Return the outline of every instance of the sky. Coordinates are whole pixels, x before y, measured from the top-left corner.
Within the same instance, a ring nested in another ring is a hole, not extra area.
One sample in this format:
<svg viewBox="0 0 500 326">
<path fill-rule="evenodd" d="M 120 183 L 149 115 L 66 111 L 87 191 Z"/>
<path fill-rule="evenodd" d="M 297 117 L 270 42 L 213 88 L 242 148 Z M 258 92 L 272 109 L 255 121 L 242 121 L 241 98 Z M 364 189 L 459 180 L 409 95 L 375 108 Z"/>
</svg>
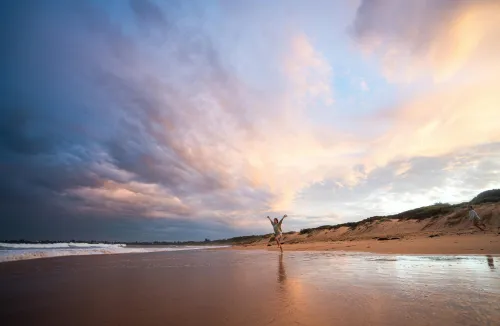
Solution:
<svg viewBox="0 0 500 326">
<path fill-rule="evenodd" d="M 285 231 L 360 220 L 371 216 L 389 214 L 439 202 L 457 203 L 470 200 L 480 192 L 500 186 L 500 2 L 494 0 L 367 0 L 197 1 L 121 0 L 99 1 L 6 0 L 0 2 L 0 200 L 0 239 L 91 239 L 125 241 L 169 241 L 214 239 L 273 232 L 266 217 L 288 216 L 282 227 Z"/>
</svg>

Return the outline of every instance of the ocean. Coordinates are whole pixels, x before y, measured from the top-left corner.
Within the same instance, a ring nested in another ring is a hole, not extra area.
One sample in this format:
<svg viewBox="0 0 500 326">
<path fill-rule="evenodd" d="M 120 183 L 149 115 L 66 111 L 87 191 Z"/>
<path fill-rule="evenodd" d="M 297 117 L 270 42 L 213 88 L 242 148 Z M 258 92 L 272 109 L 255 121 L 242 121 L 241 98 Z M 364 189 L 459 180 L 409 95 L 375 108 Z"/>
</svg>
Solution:
<svg viewBox="0 0 500 326">
<path fill-rule="evenodd" d="M 146 246 L 140 247 L 129 247 L 124 244 L 85 243 L 81 242 L 56 243 L 40 244 L 8 243 L 0 243 L 0 262 L 23 260 L 41 258 L 64 256 L 89 255 L 110 254 L 139 253 L 174 251 L 199 250 L 228 247 L 229 246 L 173 246 L 151 247 Z"/>
</svg>

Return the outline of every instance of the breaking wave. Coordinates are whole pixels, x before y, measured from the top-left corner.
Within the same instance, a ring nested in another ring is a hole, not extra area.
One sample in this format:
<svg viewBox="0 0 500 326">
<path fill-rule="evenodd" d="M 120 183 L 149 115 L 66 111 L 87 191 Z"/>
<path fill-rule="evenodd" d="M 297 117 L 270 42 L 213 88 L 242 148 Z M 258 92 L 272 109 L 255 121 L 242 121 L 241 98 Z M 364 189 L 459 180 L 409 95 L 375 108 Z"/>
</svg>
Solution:
<svg viewBox="0 0 500 326">
<path fill-rule="evenodd" d="M 146 253 L 151 252 L 174 251 L 197 250 L 228 247 L 229 246 L 181 246 L 159 247 L 128 247 L 124 244 L 110 244 L 88 243 L 63 243 L 41 244 L 24 244 L 0 243 L 0 262 L 33 259 L 63 256 L 86 255 L 111 254 L 134 253 Z"/>
<path fill-rule="evenodd" d="M 81 243 L 77 242 L 61 243 L 33 243 L 35 244 L 27 243 L 0 243 L 0 249 L 53 249 L 76 248 L 117 248 L 126 247 L 126 244 L 115 244 L 93 243 Z"/>
</svg>

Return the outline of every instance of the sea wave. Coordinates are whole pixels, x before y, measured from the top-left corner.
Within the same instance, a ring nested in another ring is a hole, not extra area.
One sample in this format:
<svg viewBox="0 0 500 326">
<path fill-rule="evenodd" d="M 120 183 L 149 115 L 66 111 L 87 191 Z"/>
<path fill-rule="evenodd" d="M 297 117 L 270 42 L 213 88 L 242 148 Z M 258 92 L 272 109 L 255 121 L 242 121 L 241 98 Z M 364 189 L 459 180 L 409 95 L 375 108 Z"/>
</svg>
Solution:
<svg viewBox="0 0 500 326">
<path fill-rule="evenodd" d="M 85 255 L 113 254 L 134 253 L 143 253 L 169 251 L 175 251 L 198 250 L 218 248 L 229 247 L 227 246 L 184 246 L 162 247 L 128 247 L 123 244 L 99 244 L 77 243 L 34 244 L 12 244 L 0 243 L 0 262 L 23 260 L 40 258 L 44 258 L 64 256 Z"/>
<path fill-rule="evenodd" d="M 126 247 L 126 244 L 116 244 L 94 243 L 71 242 L 65 243 L 0 243 L 0 249 L 53 249 L 76 248 L 115 248 Z"/>
</svg>

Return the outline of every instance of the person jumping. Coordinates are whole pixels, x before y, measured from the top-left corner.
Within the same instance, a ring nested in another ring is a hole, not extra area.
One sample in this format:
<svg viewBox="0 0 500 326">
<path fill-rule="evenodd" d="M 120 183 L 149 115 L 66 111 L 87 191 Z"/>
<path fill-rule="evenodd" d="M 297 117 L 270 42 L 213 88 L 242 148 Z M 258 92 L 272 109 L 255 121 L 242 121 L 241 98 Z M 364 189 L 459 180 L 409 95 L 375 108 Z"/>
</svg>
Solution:
<svg viewBox="0 0 500 326">
<path fill-rule="evenodd" d="M 273 221 L 268 215 L 267 217 L 271 223 L 273 227 L 275 236 L 275 241 L 276 239 L 277 244 L 281 251 L 283 251 L 281 244 L 282 235 L 282 231 L 281 226 L 284 219 L 285 218 L 287 217 L 286 213 L 279 222 L 277 218 L 276 219 L 275 217 Z"/>
</svg>

